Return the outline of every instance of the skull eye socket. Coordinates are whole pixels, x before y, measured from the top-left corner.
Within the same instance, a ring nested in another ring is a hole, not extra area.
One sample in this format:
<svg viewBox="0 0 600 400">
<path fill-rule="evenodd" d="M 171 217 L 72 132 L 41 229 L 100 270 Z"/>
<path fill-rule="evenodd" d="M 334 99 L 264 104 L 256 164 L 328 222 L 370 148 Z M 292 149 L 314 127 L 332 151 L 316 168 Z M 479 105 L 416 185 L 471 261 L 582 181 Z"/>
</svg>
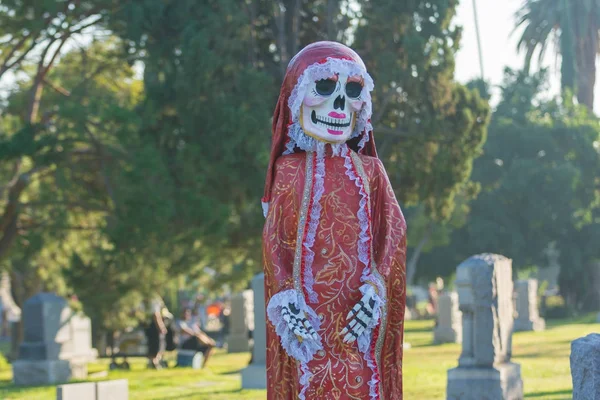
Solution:
<svg viewBox="0 0 600 400">
<path fill-rule="evenodd" d="M 332 79 L 321 79 L 323 80 L 315 81 L 316 85 L 315 89 L 318 94 L 324 96 L 328 96 L 332 94 L 335 90 L 337 85 L 337 82 Z"/>
<path fill-rule="evenodd" d="M 348 97 L 353 98 L 358 98 L 360 95 L 362 91 L 363 87 L 359 82 L 351 81 L 346 84 L 346 93 Z"/>
</svg>

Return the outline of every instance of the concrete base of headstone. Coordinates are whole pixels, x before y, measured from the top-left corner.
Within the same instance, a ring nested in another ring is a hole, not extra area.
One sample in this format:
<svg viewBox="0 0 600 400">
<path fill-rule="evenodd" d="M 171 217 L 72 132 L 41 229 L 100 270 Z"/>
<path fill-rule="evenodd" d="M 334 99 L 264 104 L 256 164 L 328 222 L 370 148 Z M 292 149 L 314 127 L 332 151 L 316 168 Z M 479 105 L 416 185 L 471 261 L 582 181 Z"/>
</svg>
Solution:
<svg viewBox="0 0 600 400">
<path fill-rule="evenodd" d="M 459 367 L 448 370 L 447 396 L 446 400 L 522 400 L 524 397 L 520 365 L 513 363 L 506 363 L 497 365 L 493 368 Z"/>
<path fill-rule="evenodd" d="M 128 379 L 119 379 L 121 380 L 116 380 L 97 382 L 96 385 L 96 400 L 129 400 L 128 385 Z"/>
<path fill-rule="evenodd" d="M 600 334 L 591 334 L 587 336 L 576 340 L 571 343 L 571 349 L 570 362 L 573 385 L 573 400 L 600 400 Z"/>
<path fill-rule="evenodd" d="M 434 330 L 434 344 L 453 343 L 461 343 L 461 338 L 454 329 L 450 328 L 446 328 L 436 327 Z"/>
<path fill-rule="evenodd" d="M 541 331 L 545 330 L 545 319 L 539 318 L 533 321 L 529 320 L 522 320 L 516 319 L 514 322 L 514 332 L 531 331 Z"/>
<path fill-rule="evenodd" d="M 249 339 L 247 334 L 237 335 L 233 334 L 228 336 L 227 343 L 227 349 L 228 353 L 232 353 L 249 352 L 251 348 Z"/>
<path fill-rule="evenodd" d="M 56 395 L 56 400 L 96 400 L 96 383 L 92 382 L 87 382 L 85 383 L 80 383 L 61 385 L 57 386 Z"/>
<path fill-rule="evenodd" d="M 13 377 L 14 384 L 30 386 L 37 385 L 46 385 L 63 383 L 68 382 L 71 377 L 71 369 L 69 361 L 63 360 L 17 360 L 12 363 Z"/>
<path fill-rule="evenodd" d="M 255 365 L 251 364 L 241 371 L 242 383 L 242 389 L 266 389 L 266 365 Z"/>
<path fill-rule="evenodd" d="M 88 377 L 88 373 L 87 362 L 78 362 L 70 361 L 72 379 L 82 380 L 87 378 Z"/>
</svg>

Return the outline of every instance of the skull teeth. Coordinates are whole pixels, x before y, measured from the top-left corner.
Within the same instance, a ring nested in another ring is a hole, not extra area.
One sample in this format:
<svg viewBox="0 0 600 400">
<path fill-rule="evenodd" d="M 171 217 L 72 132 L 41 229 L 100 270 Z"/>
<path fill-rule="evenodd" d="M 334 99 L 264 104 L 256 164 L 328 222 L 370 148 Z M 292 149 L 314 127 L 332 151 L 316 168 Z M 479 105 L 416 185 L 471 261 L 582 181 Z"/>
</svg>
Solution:
<svg viewBox="0 0 600 400">
<path fill-rule="evenodd" d="M 330 127 L 339 128 L 344 128 L 350 126 L 351 118 L 349 118 L 340 122 L 340 120 L 334 118 L 317 116 L 316 112 L 314 109 L 311 114 L 311 119 L 314 124 L 320 123 Z"/>
</svg>

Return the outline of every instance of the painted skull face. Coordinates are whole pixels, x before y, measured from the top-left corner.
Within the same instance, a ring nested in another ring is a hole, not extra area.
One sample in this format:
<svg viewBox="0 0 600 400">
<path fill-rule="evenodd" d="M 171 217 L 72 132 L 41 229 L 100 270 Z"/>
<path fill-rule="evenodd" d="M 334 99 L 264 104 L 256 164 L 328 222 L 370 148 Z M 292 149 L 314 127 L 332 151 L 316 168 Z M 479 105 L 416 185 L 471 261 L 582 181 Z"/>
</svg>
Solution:
<svg viewBox="0 0 600 400">
<path fill-rule="evenodd" d="M 363 106 L 364 101 L 361 97 L 364 83 L 361 76 L 350 76 L 340 73 L 328 78 L 312 82 L 304 98 L 301 108 L 301 122 L 304 132 L 318 140 L 330 143 L 343 143 L 349 139 L 354 129 L 356 116 Z"/>
</svg>

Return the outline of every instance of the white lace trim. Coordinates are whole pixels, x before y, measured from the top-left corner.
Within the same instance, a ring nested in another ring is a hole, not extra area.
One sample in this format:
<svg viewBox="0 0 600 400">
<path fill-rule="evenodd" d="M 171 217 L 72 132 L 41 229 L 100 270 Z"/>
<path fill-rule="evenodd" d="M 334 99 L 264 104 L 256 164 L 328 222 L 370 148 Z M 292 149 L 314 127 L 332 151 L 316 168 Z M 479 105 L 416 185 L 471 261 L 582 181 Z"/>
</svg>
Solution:
<svg viewBox="0 0 600 400">
<path fill-rule="evenodd" d="M 369 382 L 369 391 L 371 399 L 378 399 L 377 392 L 377 388 L 379 381 L 377 366 L 371 355 L 370 349 L 372 340 L 372 334 L 374 329 L 378 324 L 381 317 L 381 311 L 384 303 L 384 299 L 376 293 L 373 287 L 369 284 L 365 284 L 360 287 L 361 292 L 364 296 L 368 294 L 375 300 L 375 305 L 373 311 L 373 317 L 362 334 L 357 338 L 358 348 L 363 354 L 364 358 L 372 372 L 372 376 Z"/>
<path fill-rule="evenodd" d="M 263 212 L 263 216 L 266 218 L 268 213 L 269 203 L 270 202 L 261 202 Z"/>
<path fill-rule="evenodd" d="M 336 73 L 342 72 L 350 76 L 361 76 L 364 81 L 364 86 L 360 97 L 364 100 L 364 105 L 357 116 L 356 124 L 351 138 L 357 137 L 362 133 L 364 133 L 359 144 L 359 149 L 363 148 L 368 139 L 369 132 L 373 130 L 370 120 L 372 113 L 372 101 L 370 93 L 374 89 L 374 84 L 373 80 L 366 70 L 358 64 L 352 61 L 343 59 L 338 59 L 329 57 L 325 63 L 315 63 L 306 68 L 300 77 L 288 100 L 288 105 L 292 114 L 292 123 L 299 122 L 300 109 L 308 88 L 312 82 L 330 77 Z"/>
<path fill-rule="evenodd" d="M 351 180 L 355 182 L 361 196 L 359 203 L 359 209 L 357 213 L 360 229 L 358 244 L 358 258 L 364 266 L 361 278 L 361 282 L 365 282 L 366 276 L 370 274 L 370 269 L 371 265 L 370 260 L 370 248 L 372 244 L 371 235 L 371 229 L 368 216 L 370 211 L 369 206 L 369 197 L 360 178 L 355 172 L 355 166 L 350 154 L 351 150 L 348 148 L 346 151 L 344 165 L 346 169 L 346 174 Z"/>
<path fill-rule="evenodd" d="M 320 328 L 320 321 L 316 313 L 305 302 L 302 296 L 295 289 L 291 289 L 275 294 L 270 300 L 267 306 L 267 315 L 269 319 L 274 326 L 277 334 L 280 338 L 282 346 L 288 355 L 303 363 L 307 363 L 312 360 L 315 353 L 322 348 L 320 336 L 317 340 L 303 340 L 301 344 L 295 335 L 289 328 L 282 316 L 282 307 L 291 304 L 305 313 L 306 318 L 308 319 L 314 329 L 318 332 Z"/>
<path fill-rule="evenodd" d="M 359 288 L 363 295 L 370 294 L 375 301 L 375 306 L 373 310 L 373 317 L 364 332 L 357 339 L 358 347 L 372 372 L 372 376 L 369 382 L 370 394 L 371 399 L 377 399 L 377 388 L 379 381 L 377 366 L 371 355 L 370 349 L 373 330 L 379 322 L 381 315 L 381 311 L 385 301 L 386 300 L 379 295 L 385 293 L 381 282 L 372 273 L 371 255 L 372 239 L 370 222 L 368 216 L 370 213 L 370 201 L 369 196 L 365 189 L 364 184 L 356 172 L 356 167 L 351 156 L 351 150 L 347 149 L 344 156 L 345 160 L 346 174 L 355 183 L 359 190 L 361 198 L 357 215 L 361 229 L 359 234 L 358 247 L 358 256 L 359 260 L 364 266 L 361 279 L 364 284 Z M 377 294 L 372 285 L 373 283 L 377 288 Z"/>
<path fill-rule="evenodd" d="M 300 373 L 299 381 L 301 389 L 298 396 L 298 400 L 306 400 L 305 393 L 309 386 L 310 379 L 313 375 L 308 368 L 307 363 L 301 362 L 299 367 Z"/>
<path fill-rule="evenodd" d="M 299 122 L 295 122 L 288 127 L 288 135 L 289 139 L 285 145 L 285 149 L 282 155 L 286 155 L 293 154 L 296 147 L 306 152 L 313 151 L 317 151 L 318 144 L 322 143 L 304 132 Z M 345 143 L 333 143 L 328 145 L 330 145 L 332 149 L 332 156 L 341 156 L 345 145 Z M 368 131 L 361 139 L 358 146 L 361 151 L 369 137 Z M 350 138 L 353 138 L 359 136 L 355 131 Z"/>
<path fill-rule="evenodd" d="M 303 283 L 308 296 L 308 301 L 315 304 L 318 300 L 318 295 L 313 291 L 314 279 L 312 268 L 315 254 L 312 249 L 314 245 L 316 233 L 319 223 L 322 206 L 320 203 L 321 198 L 324 192 L 325 164 L 325 142 L 318 142 L 316 154 L 316 167 L 314 171 L 314 175 L 312 197 L 312 206 L 309 212 L 309 221 L 306 233 L 306 238 L 303 244 L 304 250 L 304 262 L 303 266 L 304 270 Z"/>
</svg>

